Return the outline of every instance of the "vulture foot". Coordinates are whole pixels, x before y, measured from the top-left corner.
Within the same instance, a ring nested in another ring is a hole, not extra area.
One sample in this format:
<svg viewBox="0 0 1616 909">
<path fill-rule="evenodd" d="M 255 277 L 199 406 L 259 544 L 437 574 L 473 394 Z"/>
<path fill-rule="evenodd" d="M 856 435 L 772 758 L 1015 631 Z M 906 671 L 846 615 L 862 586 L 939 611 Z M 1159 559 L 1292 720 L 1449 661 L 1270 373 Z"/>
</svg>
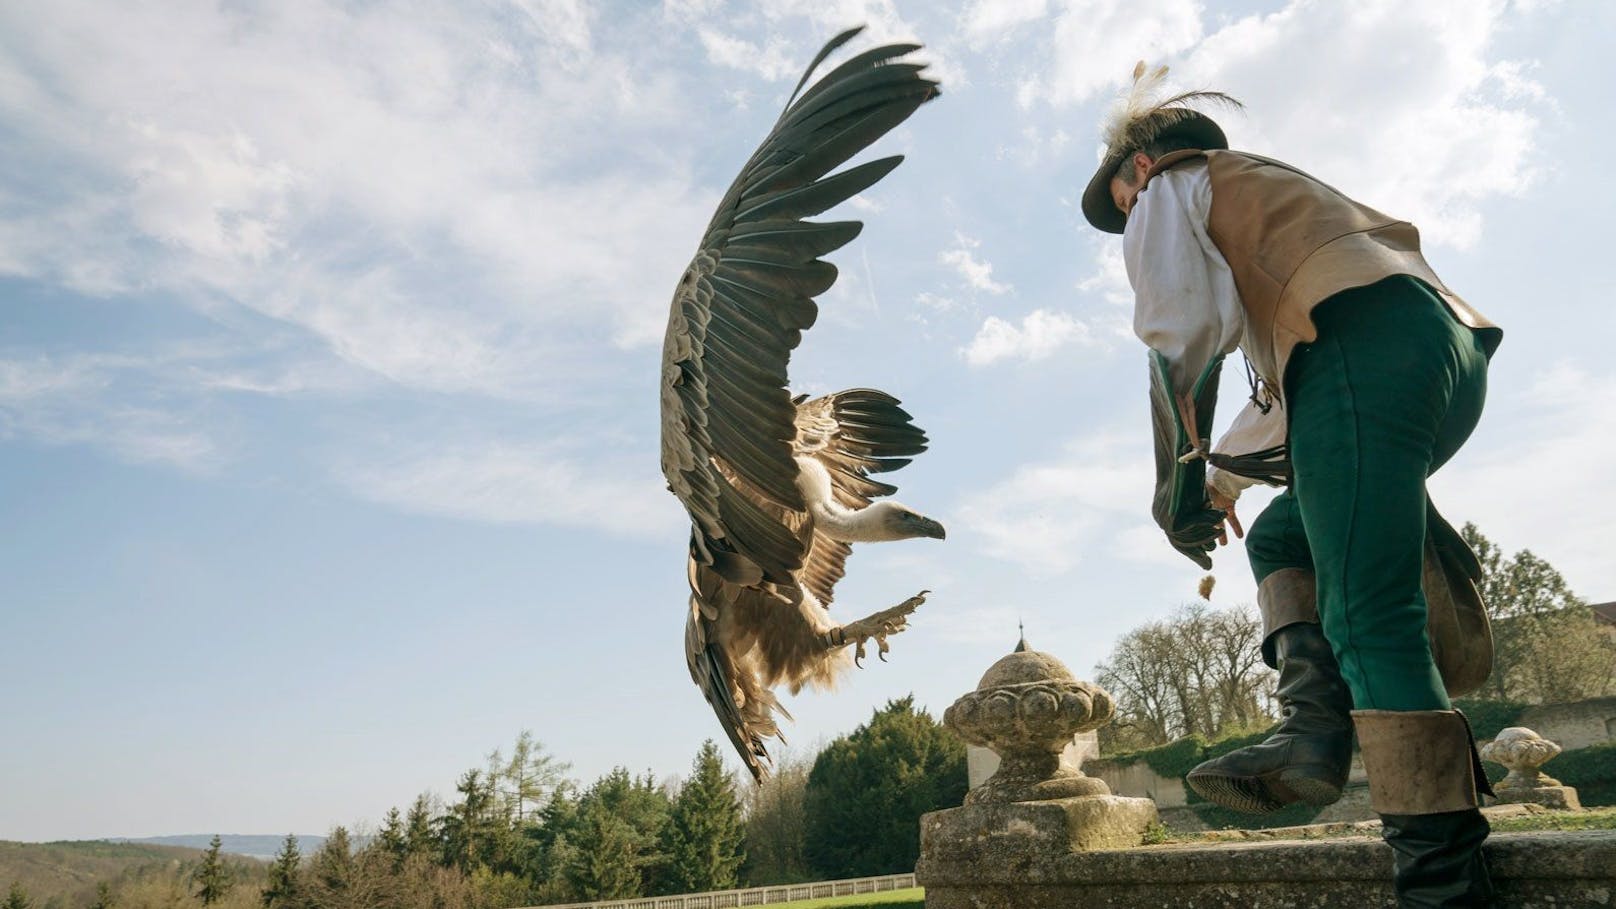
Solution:
<svg viewBox="0 0 1616 909">
<path fill-rule="evenodd" d="M 843 644 L 850 642 L 855 646 L 854 663 L 862 669 L 862 659 L 866 658 L 865 643 L 872 638 L 876 641 L 879 660 L 886 661 L 885 654 L 891 650 L 885 639 L 890 635 L 899 633 L 907 628 L 907 617 L 924 603 L 929 590 L 924 590 L 896 606 L 874 613 L 864 618 L 842 626 L 838 631 Z"/>
</svg>

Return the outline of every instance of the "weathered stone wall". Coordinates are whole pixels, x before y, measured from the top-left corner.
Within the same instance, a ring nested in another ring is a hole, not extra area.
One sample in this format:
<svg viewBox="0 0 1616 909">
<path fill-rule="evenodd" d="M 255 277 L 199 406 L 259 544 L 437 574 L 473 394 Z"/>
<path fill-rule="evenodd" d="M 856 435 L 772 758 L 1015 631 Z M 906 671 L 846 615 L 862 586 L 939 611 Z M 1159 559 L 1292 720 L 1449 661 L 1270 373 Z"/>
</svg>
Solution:
<svg viewBox="0 0 1616 909">
<path fill-rule="evenodd" d="M 1563 704 L 1554 704 L 1531 707 L 1525 710 L 1515 725 L 1530 728 L 1544 738 L 1559 744 L 1563 750 L 1570 751 L 1616 739 L 1616 696 Z"/>
<path fill-rule="evenodd" d="M 1151 798 L 1159 808 L 1175 808 L 1187 805 L 1187 797 L 1183 780 L 1164 777 L 1156 772 L 1143 760 L 1123 764 L 1106 763 L 1094 765 L 1088 772 L 1106 782 L 1113 793 L 1133 797 Z"/>
</svg>

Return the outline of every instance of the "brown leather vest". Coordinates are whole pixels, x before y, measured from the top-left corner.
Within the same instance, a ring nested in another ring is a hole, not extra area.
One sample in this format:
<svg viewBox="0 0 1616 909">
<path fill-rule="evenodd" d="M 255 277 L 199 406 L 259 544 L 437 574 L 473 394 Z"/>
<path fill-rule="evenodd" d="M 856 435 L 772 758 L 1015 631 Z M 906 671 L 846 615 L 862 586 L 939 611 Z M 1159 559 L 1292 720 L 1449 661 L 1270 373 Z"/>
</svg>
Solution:
<svg viewBox="0 0 1616 909">
<path fill-rule="evenodd" d="M 1311 309 L 1334 294 L 1400 274 L 1415 277 L 1434 290 L 1463 325 L 1483 330 L 1483 341 L 1490 355 L 1502 337 L 1501 331 L 1443 284 L 1421 255 L 1417 228 L 1354 201 L 1325 184 L 1279 161 L 1227 150 L 1183 150 L 1160 157 L 1145 176 L 1145 183 L 1165 169 L 1205 157 L 1211 183 L 1211 207 L 1207 228 L 1210 239 L 1227 260 L 1249 322 L 1247 335 L 1256 349 L 1245 351 L 1253 367 L 1276 394 L 1281 391 L 1285 368 L 1294 345 L 1317 340 Z"/>
</svg>

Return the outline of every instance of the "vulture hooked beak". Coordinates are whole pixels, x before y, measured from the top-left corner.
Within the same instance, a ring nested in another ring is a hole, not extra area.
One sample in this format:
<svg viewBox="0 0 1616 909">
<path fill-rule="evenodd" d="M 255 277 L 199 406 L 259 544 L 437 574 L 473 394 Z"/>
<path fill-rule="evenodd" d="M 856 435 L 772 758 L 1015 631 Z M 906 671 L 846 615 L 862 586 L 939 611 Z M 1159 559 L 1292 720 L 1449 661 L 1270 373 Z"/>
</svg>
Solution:
<svg viewBox="0 0 1616 909">
<path fill-rule="evenodd" d="M 918 514 L 911 513 L 908 517 L 908 522 L 916 536 L 938 539 L 946 539 L 946 529 L 940 522 Z"/>
</svg>

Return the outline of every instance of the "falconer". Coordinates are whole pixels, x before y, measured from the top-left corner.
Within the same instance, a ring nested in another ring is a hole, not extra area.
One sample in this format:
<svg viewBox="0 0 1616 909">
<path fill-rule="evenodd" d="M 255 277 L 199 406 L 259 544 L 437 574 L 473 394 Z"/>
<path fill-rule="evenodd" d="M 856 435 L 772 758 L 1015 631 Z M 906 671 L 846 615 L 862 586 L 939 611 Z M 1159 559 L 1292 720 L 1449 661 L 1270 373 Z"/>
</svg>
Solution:
<svg viewBox="0 0 1616 909">
<path fill-rule="evenodd" d="M 1425 480 L 1466 441 L 1482 411 L 1488 363 L 1502 332 L 1445 286 L 1423 259 L 1414 226 L 1366 207 L 1290 165 L 1230 149 L 1222 128 L 1188 103 L 1239 103 L 1216 92 L 1193 92 L 1155 101 L 1166 71 L 1139 65 L 1132 89 L 1103 128 L 1107 151 L 1083 195 L 1083 214 L 1101 231 L 1122 235 L 1127 272 L 1136 296 L 1135 331 L 1150 349 L 1157 474 L 1153 513 L 1174 547 L 1205 568 L 1227 531 L 1242 534 L 1233 503 L 1254 480 L 1286 486 L 1244 534 L 1264 620 L 1263 659 L 1278 671 L 1282 722 L 1269 740 L 1197 766 L 1187 781 L 1204 798 L 1231 808 L 1262 813 L 1299 801 L 1323 805 L 1337 800 L 1346 781 L 1355 727 L 1375 809 L 1395 855 L 1394 882 L 1400 906 L 1484 906 L 1492 891 L 1479 848 L 1490 830 L 1477 806 L 1485 783 L 1467 723 L 1449 699 L 1479 686 L 1491 669 L 1491 640 L 1474 582 L 1480 571 L 1470 550 L 1430 504 Z M 1208 446 L 1220 366 L 1238 346 L 1245 356 L 1251 396 L 1217 446 Z"/>
</svg>

